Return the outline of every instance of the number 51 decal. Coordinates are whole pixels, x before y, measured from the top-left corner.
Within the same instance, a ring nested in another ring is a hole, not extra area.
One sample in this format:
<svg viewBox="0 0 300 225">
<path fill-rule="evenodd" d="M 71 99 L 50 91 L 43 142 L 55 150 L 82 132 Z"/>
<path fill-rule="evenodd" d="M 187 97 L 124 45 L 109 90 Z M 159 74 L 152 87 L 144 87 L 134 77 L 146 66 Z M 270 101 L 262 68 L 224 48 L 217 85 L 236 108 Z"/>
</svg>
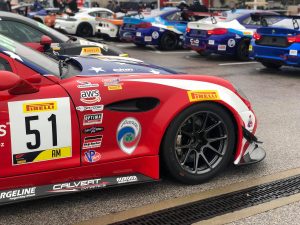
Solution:
<svg viewBox="0 0 300 225">
<path fill-rule="evenodd" d="M 12 157 L 13 165 L 17 165 L 50 160 L 64 158 L 72 156 L 72 148 L 71 144 L 72 142 L 71 125 L 70 102 L 69 98 L 53 98 L 49 99 L 44 99 L 24 101 L 10 102 L 8 104 L 9 109 Z"/>
</svg>

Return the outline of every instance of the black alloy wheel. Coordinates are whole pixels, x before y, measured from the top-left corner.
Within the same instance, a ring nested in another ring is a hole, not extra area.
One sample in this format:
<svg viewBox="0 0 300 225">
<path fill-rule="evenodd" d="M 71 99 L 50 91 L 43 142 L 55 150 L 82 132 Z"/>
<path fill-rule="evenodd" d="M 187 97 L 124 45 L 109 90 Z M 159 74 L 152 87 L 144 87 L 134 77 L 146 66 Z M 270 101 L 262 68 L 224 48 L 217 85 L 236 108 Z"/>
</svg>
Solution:
<svg viewBox="0 0 300 225">
<path fill-rule="evenodd" d="M 264 65 L 266 68 L 271 69 L 279 69 L 282 65 L 277 63 L 267 62 L 261 62 L 263 66 Z"/>
<path fill-rule="evenodd" d="M 82 24 L 78 24 L 80 25 L 78 26 L 76 34 L 81 37 L 89 37 L 93 36 L 93 30 L 92 26 L 88 23 L 80 23 Z"/>
<path fill-rule="evenodd" d="M 191 184 L 196 184 L 201 183 L 211 178 L 224 169 L 232 158 L 235 144 L 235 127 L 231 117 L 225 108 L 219 105 L 207 102 L 207 103 L 196 104 L 186 109 L 178 116 L 174 120 L 170 125 L 165 135 L 162 147 L 162 161 L 163 165 L 174 178 L 184 183 Z"/>
<path fill-rule="evenodd" d="M 242 61 L 248 61 L 249 59 L 249 50 L 250 40 L 248 39 L 242 39 L 239 43 L 237 47 L 237 58 Z"/>
<path fill-rule="evenodd" d="M 160 40 L 159 43 L 159 48 L 162 50 L 167 50 L 167 51 L 176 49 L 177 47 L 178 49 L 178 41 L 179 43 L 178 37 L 175 33 L 167 32 L 162 35 Z"/>
</svg>

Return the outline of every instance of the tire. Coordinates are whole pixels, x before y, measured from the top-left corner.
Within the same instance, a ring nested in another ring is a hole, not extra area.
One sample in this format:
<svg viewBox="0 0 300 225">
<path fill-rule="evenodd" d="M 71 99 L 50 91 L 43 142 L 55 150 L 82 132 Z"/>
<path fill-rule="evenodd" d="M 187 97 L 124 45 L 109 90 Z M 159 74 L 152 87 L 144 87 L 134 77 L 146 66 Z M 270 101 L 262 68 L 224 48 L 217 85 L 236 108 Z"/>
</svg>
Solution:
<svg viewBox="0 0 300 225">
<path fill-rule="evenodd" d="M 167 50 L 167 51 L 176 49 L 177 47 L 178 49 L 178 36 L 176 34 L 169 32 L 165 32 L 161 37 L 159 43 L 159 48 L 162 50 Z"/>
<path fill-rule="evenodd" d="M 146 44 L 134 43 L 136 46 L 142 48 L 146 46 Z"/>
<path fill-rule="evenodd" d="M 88 23 L 83 23 L 79 24 L 77 29 L 76 34 L 81 37 L 89 37 L 93 36 L 93 30 L 92 26 Z"/>
<path fill-rule="evenodd" d="M 249 48 L 250 40 L 248 39 L 242 39 L 239 43 L 237 47 L 237 58 L 242 61 L 248 61 L 249 59 Z"/>
<path fill-rule="evenodd" d="M 210 55 L 210 53 L 204 50 L 200 51 L 200 50 L 196 52 L 201 56 L 206 57 Z"/>
<path fill-rule="evenodd" d="M 221 106 L 214 103 L 207 102 L 193 105 L 183 111 L 172 121 L 167 130 L 162 143 L 161 158 L 163 166 L 172 177 L 181 182 L 187 184 L 198 184 L 208 180 L 215 176 L 219 172 L 223 171 L 228 164 L 232 159 L 236 139 L 234 123 L 229 113 Z M 198 157 L 198 165 L 195 165 L 195 162 Z M 213 138 L 221 138 L 218 140 L 213 140 Z"/>
<path fill-rule="evenodd" d="M 270 62 L 261 62 L 263 66 L 264 65 L 266 68 L 273 69 L 278 69 L 283 65 L 279 64 L 278 64 Z"/>
</svg>

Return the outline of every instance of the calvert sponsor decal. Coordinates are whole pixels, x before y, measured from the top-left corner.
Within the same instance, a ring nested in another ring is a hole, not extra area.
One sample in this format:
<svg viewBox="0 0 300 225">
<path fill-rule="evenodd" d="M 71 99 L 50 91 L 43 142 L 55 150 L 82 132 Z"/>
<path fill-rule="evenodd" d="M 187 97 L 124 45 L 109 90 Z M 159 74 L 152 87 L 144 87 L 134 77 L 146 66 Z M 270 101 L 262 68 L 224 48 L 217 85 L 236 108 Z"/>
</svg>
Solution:
<svg viewBox="0 0 300 225">
<path fill-rule="evenodd" d="M 188 91 L 188 97 L 190 102 L 204 101 L 215 100 L 220 100 L 220 98 L 219 94 L 217 90 L 197 90 L 193 91 Z"/>
<path fill-rule="evenodd" d="M 107 182 L 101 182 L 101 178 L 97 179 L 94 179 L 78 181 L 71 182 L 53 185 L 53 189 L 47 192 L 74 192 L 82 190 L 92 189 L 101 187 L 105 187 L 105 186 L 110 183 Z"/>
<path fill-rule="evenodd" d="M 85 136 L 83 145 L 82 149 L 86 149 L 93 148 L 101 147 L 103 135 L 98 135 L 96 136 L 92 136 L 86 137 Z"/>
<path fill-rule="evenodd" d="M 120 184 L 135 182 L 139 181 L 138 180 L 137 176 L 127 176 L 125 177 L 120 177 L 116 178 L 117 183 Z"/>
<path fill-rule="evenodd" d="M 134 118 L 130 117 L 128 117 L 121 121 L 117 129 L 117 142 L 119 146 L 120 149 L 127 154 L 132 154 L 136 148 L 139 142 L 141 135 L 141 126 L 139 122 L 139 121 Z"/>
<path fill-rule="evenodd" d="M 91 111 L 95 112 L 99 111 L 103 111 L 104 105 L 94 105 L 92 106 L 78 106 L 77 105 L 76 110 L 83 112 L 84 111 Z"/>
<path fill-rule="evenodd" d="M 43 112 L 48 111 L 56 111 L 57 109 L 57 102 L 55 101 L 51 101 L 47 102 L 43 102 L 29 103 L 24 103 L 23 106 L 23 113 Z"/>
<path fill-rule="evenodd" d="M 99 90 L 95 89 L 93 90 L 85 90 L 80 92 L 80 98 L 81 102 L 88 104 L 92 104 L 98 102 L 100 102 L 101 98 L 100 95 Z"/>
<path fill-rule="evenodd" d="M 87 128 L 83 130 L 83 133 L 86 134 L 92 134 L 100 132 L 104 130 L 104 128 L 102 127 L 89 127 L 91 128 Z"/>
<path fill-rule="evenodd" d="M 87 125 L 100 124 L 102 123 L 103 115 L 103 113 L 98 113 L 96 114 L 90 114 L 84 115 L 83 125 Z"/>
<path fill-rule="evenodd" d="M 34 197 L 36 194 L 36 187 L 30 187 L 32 188 L 27 188 L 19 189 L 15 190 L 5 191 L 0 192 L 0 201 L 14 200 L 18 200 L 23 199 L 30 197 Z"/>
</svg>

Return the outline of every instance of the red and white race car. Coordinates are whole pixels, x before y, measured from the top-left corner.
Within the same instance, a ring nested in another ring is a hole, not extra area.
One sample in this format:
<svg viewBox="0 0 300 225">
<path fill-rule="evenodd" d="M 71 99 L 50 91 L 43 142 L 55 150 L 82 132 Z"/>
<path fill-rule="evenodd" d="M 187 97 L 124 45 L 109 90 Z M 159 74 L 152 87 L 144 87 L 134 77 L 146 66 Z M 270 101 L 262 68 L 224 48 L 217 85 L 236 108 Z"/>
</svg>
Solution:
<svg viewBox="0 0 300 225">
<path fill-rule="evenodd" d="M 80 56 L 57 61 L 5 37 L 0 34 L 0 147 L 1 151 L 0 164 L 0 204 L 4 204 L 29 199 L 125 184 L 159 180 L 161 166 L 168 171 L 171 176 L 183 183 L 196 184 L 211 178 L 224 169 L 232 160 L 235 165 L 254 163 L 264 159 L 265 151 L 260 147 L 254 134 L 257 126 L 256 118 L 246 97 L 229 82 L 221 78 L 195 75 L 181 75 L 163 68 L 146 64 L 141 61 L 128 58 L 108 57 L 89 58 Z"/>
</svg>

